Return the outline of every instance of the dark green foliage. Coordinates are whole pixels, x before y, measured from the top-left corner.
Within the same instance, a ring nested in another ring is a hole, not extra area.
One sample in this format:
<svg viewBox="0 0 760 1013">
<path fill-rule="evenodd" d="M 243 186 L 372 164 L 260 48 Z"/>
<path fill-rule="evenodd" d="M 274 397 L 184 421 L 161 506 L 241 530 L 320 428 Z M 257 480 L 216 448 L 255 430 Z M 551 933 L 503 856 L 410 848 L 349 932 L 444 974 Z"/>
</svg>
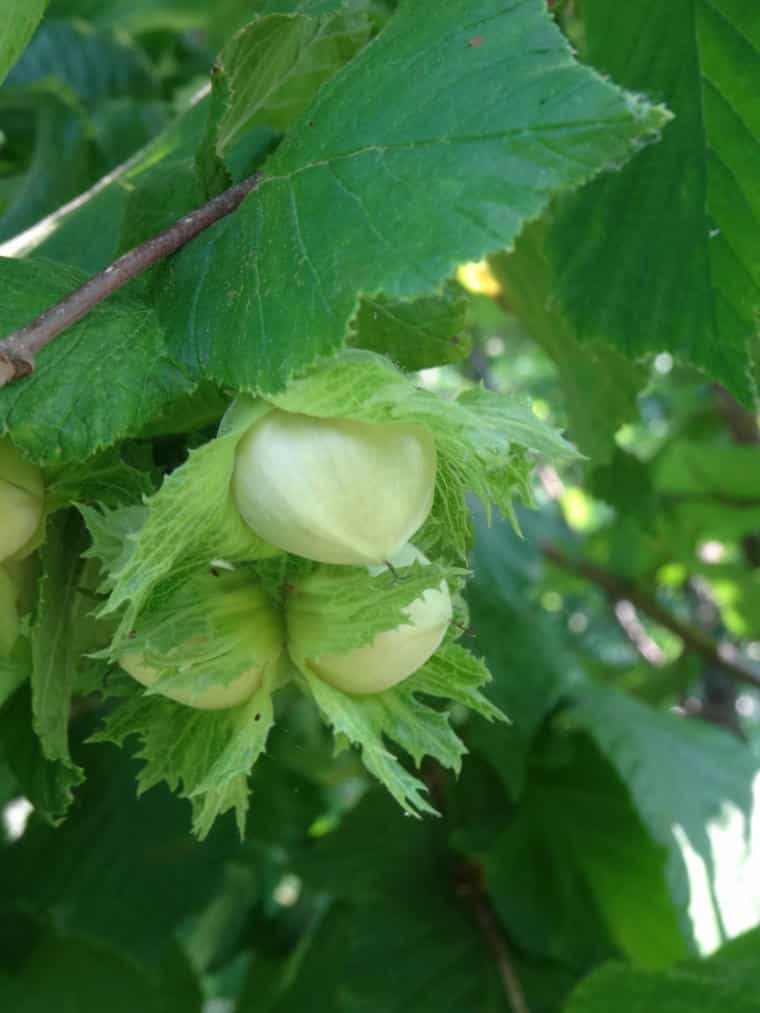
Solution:
<svg viewBox="0 0 760 1013">
<path fill-rule="evenodd" d="M 5 0 L 0 20 L 0 340 L 123 254 L 254 172 L 262 179 L 238 209 L 115 294 L 38 353 L 34 374 L 0 390 L 0 433 L 44 469 L 47 513 L 28 569 L 0 560 L 0 623 L 19 610 L 19 637 L 0 665 L 0 1011 L 24 1013 L 760 1013 L 760 690 L 760 440 L 755 395 L 760 274 L 760 18 L 744 1 L 454 0 L 435 6 L 405 0 Z M 408 680 L 380 695 L 348 695 L 283 664 L 241 707 L 205 711 L 146 693 L 117 664 L 130 645 L 196 637 L 210 609 L 192 595 L 232 564 L 281 605 L 315 564 L 270 551 L 242 522 L 229 490 L 239 436 L 272 405 L 239 394 L 264 395 L 289 412 L 426 426 L 437 440 L 438 486 L 431 517 L 413 538 L 436 565 L 384 573 L 381 603 L 366 572 L 339 567 L 318 643 L 354 647 L 397 621 L 418 590 L 448 580 L 455 613 L 443 647 Z"/>
</svg>

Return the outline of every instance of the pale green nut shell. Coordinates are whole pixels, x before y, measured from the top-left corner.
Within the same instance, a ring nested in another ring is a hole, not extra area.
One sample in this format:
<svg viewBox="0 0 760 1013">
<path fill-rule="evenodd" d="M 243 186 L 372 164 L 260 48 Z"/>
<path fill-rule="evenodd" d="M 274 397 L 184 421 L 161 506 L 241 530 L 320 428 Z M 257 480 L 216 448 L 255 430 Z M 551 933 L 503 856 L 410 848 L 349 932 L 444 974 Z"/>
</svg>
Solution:
<svg viewBox="0 0 760 1013">
<path fill-rule="evenodd" d="M 35 465 L 25 461 L 9 440 L 2 438 L 0 442 L 0 561 L 24 554 L 25 549 L 34 538 L 42 521 L 44 504 L 44 484 L 41 471 Z"/>
<path fill-rule="evenodd" d="M 0 564 L 0 657 L 6 657 L 10 654 L 16 639 L 18 632 L 19 619 L 18 614 L 18 589 L 14 580 L 4 567 Z"/>
<path fill-rule="evenodd" d="M 248 659 L 244 658 L 244 648 L 240 646 L 230 658 L 230 664 L 239 666 L 240 674 L 225 685 L 215 685 L 196 692 L 192 688 L 162 689 L 161 694 L 182 704 L 201 710 L 220 710 L 237 706 L 248 700 L 260 686 L 266 674 L 278 663 L 284 648 L 284 626 L 282 617 L 261 591 L 255 588 L 250 591 L 251 598 L 250 625 L 246 636 L 250 649 Z M 123 655 L 119 660 L 119 665 L 131 676 L 147 688 L 154 685 L 162 674 L 161 667 L 146 663 L 142 652 L 135 651 Z M 172 663 L 171 651 L 167 657 L 167 664 Z M 191 671 L 193 663 L 187 663 L 186 670 Z"/>
<path fill-rule="evenodd" d="M 403 423 L 367 423 L 349 419 L 322 419 L 274 409 L 248 431 L 239 444 L 232 486 L 234 497 L 243 519 L 262 539 L 290 553 L 319 562 L 350 565 L 377 564 L 395 555 L 425 521 L 433 504 L 436 470 L 436 450 L 431 434 L 421 426 Z"/>
<path fill-rule="evenodd" d="M 370 643 L 343 654 L 334 654 L 310 657 L 309 640 L 313 633 L 314 613 L 300 613 L 296 606 L 287 613 L 288 641 L 294 655 L 304 659 L 310 671 L 334 687 L 349 693 L 364 695 L 383 691 L 403 681 L 420 668 L 441 645 L 452 618 L 452 605 L 446 581 L 442 581 L 438 587 L 426 590 L 405 609 L 408 622 L 378 634 Z M 389 561 L 395 567 L 409 566 L 417 560 L 424 565 L 430 562 L 415 546 L 407 545 Z M 316 622 L 329 623 L 329 597 L 325 597 L 325 616 L 316 617 Z M 368 568 L 374 576 L 385 569 L 385 565 Z"/>
<path fill-rule="evenodd" d="M 228 684 L 210 687 L 198 694 L 190 690 L 168 690 L 161 694 L 179 703 L 199 709 L 208 710 L 225 709 L 240 705 L 252 696 L 261 683 L 265 666 L 257 665 L 242 672 L 235 680 Z M 146 687 L 152 686 L 159 678 L 160 670 L 146 664 L 141 653 L 136 652 L 123 655 L 119 661 L 120 666 L 131 676 Z"/>
</svg>

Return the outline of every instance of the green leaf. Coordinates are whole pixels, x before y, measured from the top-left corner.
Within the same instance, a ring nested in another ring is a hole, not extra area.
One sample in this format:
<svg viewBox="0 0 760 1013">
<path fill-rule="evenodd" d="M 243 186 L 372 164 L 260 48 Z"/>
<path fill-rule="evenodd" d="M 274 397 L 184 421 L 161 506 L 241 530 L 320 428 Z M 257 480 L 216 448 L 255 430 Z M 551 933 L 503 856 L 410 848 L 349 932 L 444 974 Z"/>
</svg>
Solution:
<svg viewBox="0 0 760 1013">
<path fill-rule="evenodd" d="M 107 99 L 123 95 L 145 99 L 153 97 L 157 87 L 157 80 L 146 54 L 123 33 L 96 30 L 81 21 L 47 18 L 44 22 L 8 78 L 7 87 L 20 87 L 39 82 L 55 81 L 56 90 L 68 96 L 74 96 L 90 109 Z"/>
<path fill-rule="evenodd" d="M 419 1013 L 503 1013 L 506 1008 L 503 987 L 489 948 L 478 928 L 478 915 L 470 909 L 469 883 L 458 864 L 443 860 L 442 845 L 448 825 L 441 822 L 405 820 L 378 792 L 370 792 L 333 833 L 316 842 L 314 850 L 296 863 L 296 870 L 314 889 L 326 889 L 340 898 L 304 939 L 302 949 L 283 969 L 278 987 L 279 1001 L 263 1008 L 276 1013 L 312 1013 L 317 995 L 321 1008 L 353 1013 L 412 1009 Z M 257 992 L 252 986 L 239 1013 L 258 1013 Z"/>
<path fill-rule="evenodd" d="M 347 813 L 335 830 L 317 839 L 312 847 L 298 855 L 295 871 L 307 881 L 353 904 L 372 905 L 391 893 L 397 896 L 411 896 L 421 877 L 427 886 L 434 870 L 425 865 L 437 821 L 406 820 L 387 794 L 376 789 L 369 792 L 354 809 Z M 382 838 L 385 847 L 377 848 Z"/>
<path fill-rule="evenodd" d="M 216 385 L 202 382 L 191 394 L 183 394 L 175 401 L 165 406 L 158 417 L 153 420 L 142 430 L 140 435 L 145 438 L 182 433 L 188 433 L 218 425 L 230 405 L 230 398 L 219 391 Z"/>
<path fill-rule="evenodd" d="M 645 0 L 636 0 L 619 9 L 602 0 L 583 4 L 589 61 L 625 86 L 660 95 L 676 115 L 660 144 L 644 152 L 620 173 L 595 182 L 562 208 L 550 244 L 558 295 L 582 339 L 607 341 L 632 358 L 666 349 L 726 384 L 743 401 L 751 400 L 748 342 L 756 332 L 756 315 L 760 300 L 760 262 L 757 241 L 760 201 L 752 166 L 760 159 L 760 128 L 754 83 L 760 74 L 760 28 L 754 10 L 733 0 L 694 3 L 684 0 L 653 6 Z M 650 55 L 668 38 L 667 54 L 653 66 Z M 638 40 L 633 52 L 629 40 Z"/>
<path fill-rule="evenodd" d="M 607 465 L 594 469 L 589 478 L 589 492 L 595 497 L 603 500 L 613 506 L 621 517 L 629 517 L 638 521 L 641 526 L 646 529 L 652 525 L 657 506 L 657 500 L 651 468 L 632 453 L 628 453 L 617 447 Z"/>
<path fill-rule="evenodd" d="M 303 113 L 321 86 L 343 66 L 367 40 L 370 26 L 366 14 L 342 10 L 330 16 L 314 18 L 299 14 L 274 14 L 257 18 L 234 36 L 222 50 L 216 60 L 212 77 L 212 100 L 207 141 L 199 154 L 199 161 L 211 181 L 215 162 L 223 163 L 227 152 L 254 126 L 263 125 L 284 131 Z"/>
<path fill-rule="evenodd" d="M 760 448 L 753 446 L 739 446 L 726 443 L 679 439 L 670 443 L 654 461 L 653 472 L 654 481 L 659 491 L 670 496 L 707 499 L 714 498 L 725 506 L 760 505 Z"/>
<path fill-rule="evenodd" d="M 454 0 L 432 18 L 415 3 L 404 0 L 381 34 L 324 87 L 267 164 L 263 182 L 234 215 L 182 251 L 166 269 L 160 308 L 179 360 L 221 382 L 269 393 L 280 390 L 292 373 L 341 346 L 363 295 L 408 299 L 437 292 L 459 262 L 480 257 L 512 242 L 525 222 L 539 214 L 553 194 L 584 182 L 612 162 L 625 159 L 635 145 L 662 125 L 666 113 L 618 90 L 572 60 L 569 47 L 540 0 L 505 6 L 495 0 Z"/>
<path fill-rule="evenodd" d="M 712 565 L 700 567 L 707 581 L 714 599 L 720 610 L 723 621 L 730 632 L 745 640 L 754 640 L 760 633 L 760 573 L 754 568 L 749 574 L 741 567 L 718 567 L 715 573 Z"/>
<path fill-rule="evenodd" d="M 119 448 L 112 448 L 82 463 L 76 462 L 62 468 L 48 479 L 45 491 L 53 502 L 68 504 L 74 502 L 93 501 L 114 508 L 124 502 L 134 502 L 153 491 L 153 484 L 149 473 L 133 466 L 124 459 Z"/>
<path fill-rule="evenodd" d="M 0 218 L 0 241 L 9 240 L 47 214 L 73 198 L 89 184 L 95 174 L 93 147 L 85 117 L 68 96 L 55 93 L 54 85 L 43 84 L 36 88 L 22 91 L 17 107 L 22 109 L 26 116 L 36 115 L 36 131 L 32 161 Z M 13 252 L 4 245 L 2 252 L 9 254 Z"/>
<path fill-rule="evenodd" d="M 193 159 L 180 157 L 179 151 L 175 151 L 155 164 L 132 170 L 128 174 L 131 185 L 124 209 L 119 251 L 124 252 L 146 241 L 172 225 L 186 213 L 205 204 L 203 192 L 197 178 Z"/>
<path fill-rule="evenodd" d="M 380 296 L 363 298 L 353 325 L 352 344 L 387 356 L 405 370 L 416 370 L 459 361 L 465 358 L 469 351 L 469 339 L 464 332 L 468 302 L 460 287 L 449 283 L 440 295 L 429 296 L 409 301 L 388 299 Z"/>
<path fill-rule="evenodd" d="M 62 821 L 73 800 L 73 789 L 82 782 L 83 776 L 80 768 L 71 762 L 51 761 L 44 756 L 39 739 L 34 731 L 31 697 L 28 687 L 21 687 L 0 711 L 0 738 L 8 764 L 17 780 L 20 788 L 42 818 L 55 825 Z"/>
<path fill-rule="evenodd" d="M 412 692 L 427 696 L 444 698 L 468 708 L 490 722 L 495 721 L 501 722 L 510 720 L 500 707 L 481 692 L 481 688 L 493 679 L 485 662 L 459 645 L 449 643 L 431 657 L 427 663 L 408 680 L 407 688 Z M 503 726 L 498 729 L 503 732 Z"/>
<path fill-rule="evenodd" d="M 298 13 L 313 17 L 317 17 L 334 13 L 340 6 L 349 6 L 352 0 L 339 0 L 254 0 L 254 8 L 258 14 L 264 15 L 277 14 L 293 14 Z M 359 0 L 358 6 L 364 6 L 364 0 Z"/>
<path fill-rule="evenodd" d="M 158 98 L 146 101 L 129 97 L 119 97 L 103 101 L 93 112 L 92 123 L 99 168 L 119 167 L 128 161 L 166 127 L 173 111 L 168 103 Z"/>
<path fill-rule="evenodd" d="M 4 16 L 0 25 L 0 85 L 25 48 L 44 13 L 48 0 L 9 0 L 4 12 Z"/>
<path fill-rule="evenodd" d="M 155 969 L 161 960 L 165 945 L 180 925 L 209 904 L 220 887 L 227 861 L 240 859 L 241 843 L 230 820 L 215 830 L 202 845 L 189 838 L 185 805 L 161 785 L 138 799 L 135 794 L 136 762 L 110 745 L 86 746 L 80 752 L 88 775 L 64 824 L 55 829 L 35 819 L 11 851 L 4 851 L 0 879 L 3 900 L 65 926 L 68 931 L 105 942 L 144 965 Z M 125 884 L 130 887 L 125 903 Z"/>
<path fill-rule="evenodd" d="M 504 438 L 540 455 L 548 462 L 566 462 L 577 458 L 577 451 L 555 429 L 539 420 L 527 403 L 521 403 L 499 396 L 479 386 L 463 392 L 457 400 L 456 404 L 465 408 L 472 413 L 471 429 L 478 431 L 484 452 L 502 446 Z"/>
<path fill-rule="evenodd" d="M 396 742 L 411 756 L 418 768 L 425 756 L 433 757 L 443 766 L 458 772 L 466 749 L 449 724 L 447 714 L 424 703 L 421 697 L 433 695 L 472 706 L 490 720 L 504 716 L 479 693 L 477 688 L 491 679 L 487 669 L 456 645 L 451 644 L 440 649 L 427 664 L 407 680 L 384 692 L 363 696 L 354 696 L 335 689 L 305 668 L 302 673 L 309 691 L 335 735 L 359 746 L 363 764 L 386 788 L 409 815 L 435 812 L 423 795 L 427 787 L 406 770 L 386 745 L 385 740 Z"/>
<path fill-rule="evenodd" d="M 207 837 L 216 819 L 229 810 L 234 810 L 240 836 L 244 835 L 249 799 L 247 779 L 254 764 L 263 751 L 273 720 L 271 696 L 272 681 L 270 672 L 260 687 L 244 705 L 223 710 L 200 710 L 160 697 L 133 690 L 106 719 L 103 729 L 95 734 L 92 741 L 110 741 L 120 745 L 133 734 L 141 739 L 141 747 L 136 756 L 145 761 L 138 778 L 139 792 L 145 792 L 162 781 L 193 805 L 193 832 L 202 840 Z M 118 690 L 129 693 L 131 686 Z"/>
<path fill-rule="evenodd" d="M 756 973 L 726 977 L 723 971 L 714 974 L 675 970 L 658 974 L 649 974 L 619 965 L 608 965 L 594 974 L 575 991 L 564 1009 L 564 1013 L 608 1013 L 612 1008 L 617 1013 L 646 1013 L 655 1009 L 664 1013 L 693 1013 L 697 1009 L 706 1013 L 719 1013 L 728 1009 L 735 1013 L 759 1013 L 760 1003 L 755 996 Z"/>
<path fill-rule="evenodd" d="M 14 441 L 39 463 L 50 465 L 83 460 L 126 436 L 136 434 L 145 423 L 157 415 L 164 404 L 193 387 L 166 356 L 163 336 L 153 313 L 142 301 L 118 292 L 38 353 L 35 373 L 0 391 L 0 431 L 12 431 Z M 87 280 L 83 273 L 49 261 L 0 259 L 0 332 L 5 334 L 24 324 Z"/>
<path fill-rule="evenodd" d="M 82 776 L 83 772 L 72 761 L 69 750 L 68 729 L 72 693 L 81 654 L 78 623 L 85 611 L 90 611 L 93 605 L 77 592 L 82 570 L 81 553 L 86 545 L 86 531 L 77 513 L 63 512 L 54 515 L 48 525 L 46 540 L 40 552 L 42 565 L 38 605 L 32 627 L 32 669 L 31 680 L 34 726 L 47 759 L 62 764 L 71 770 L 73 776 Z"/>
<path fill-rule="evenodd" d="M 160 978 L 158 986 L 160 997 L 160 1013 L 202 1013 L 205 1004 L 202 984 L 186 950 L 179 941 L 172 941 L 164 946 Z"/>
<path fill-rule="evenodd" d="M 531 225 L 520 235 L 512 252 L 491 258 L 492 269 L 503 287 L 507 303 L 534 339 L 556 363 L 569 421 L 570 436 L 582 452 L 598 463 L 608 463 L 615 450 L 615 434 L 623 423 L 637 417 L 636 395 L 647 379 L 645 370 L 634 365 L 613 348 L 602 345 L 581 344 L 573 327 L 561 313 L 552 295 L 552 277 L 545 251 L 546 223 L 542 221 Z"/>
<path fill-rule="evenodd" d="M 649 840 L 623 785 L 587 740 L 576 740 L 572 761 L 561 768 L 535 768 L 513 820 L 486 859 L 486 878 L 492 897 L 514 940 L 526 951 L 581 966 L 620 951 L 636 964 L 651 968 L 665 967 L 687 955 L 665 878 L 667 851 Z"/>
<path fill-rule="evenodd" d="M 254 0 L 218 0 L 211 6 L 207 0 L 55 0 L 55 12 L 61 16 L 85 19 L 102 28 L 110 28 L 132 35 L 157 35 L 174 33 L 178 36 L 195 33 L 201 36 L 208 35 L 210 44 L 217 45 L 243 24 L 257 6 Z M 191 65 L 190 73 L 197 68 Z"/>
<path fill-rule="evenodd" d="M 91 117 L 115 98 L 128 95 L 134 103 L 155 96 L 157 81 L 145 54 L 125 37 L 111 32 L 97 32 L 81 22 L 60 21 L 48 18 L 43 23 L 9 77 L 2 96 L 3 107 L 12 110 L 19 109 L 27 115 L 36 114 L 35 149 L 32 161 L 10 205 L 0 219 L 0 241 L 10 239 L 85 190 L 112 162 L 103 160 L 94 142 L 96 123 Z"/>
<path fill-rule="evenodd" d="M 758 764 L 750 751 L 727 733 L 706 724 L 659 712 L 615 690 L 590 686 L 575 690 L 578 702 L 572 713 L 581 726 L 587 730 L 626 784 L 642 820 L 654 840 L 667 849 L 669 855 L 667 874 L 671 893 L 685 924 L 702 952 L 714 949 L 722 940 L 760 922 L 760 892 L 757 885 L 758 845 L 751 832 L 752 790 Z"/>
<path fill-rule="evenodd" d="M 654 973 L 615 964 L 603 966 L 577 987 L 564 1008 L 564 1013 L 607 1013 L 614 1009 L 616 1013 L 648 1013 L 653 1010 L 669 1013 L 693 1013 L 698 1010 L 708 1013 L 719 1013 L 729 1010 L 733 1013 L 760 1013 L 757 985 L 759 934 L 756 930 L 730 944 L 708 960 L 683 963 L 672 969 Z"/>
<path fill-rule="evenodd" d="M 112 510 L 106 509 L 100 510 L 80 504 L 79 509 L 85 519 L 93 543 L 84 555 L 99 560 L 103 563 L 105 572 L 103 583 L 103 590 L 113 585 L 110 573 L 119 571 L 128 561 L 132 555 L 135 536 L 145 522 L 148 513 L 147 507 L 140 505 L 123 506 Z"/>
<path fill-rule="evenodd" d="M 54 1008 L 64 1013 L 100 1013 L 106 1007 L 114 1013 L 131 1013 L 138 1009 L 147 1013 L 162 1013 L 166 1010 L 160 984 L 138 969 L 128 960 L 99 943 L 54 935 L 51 931 L 40 943 L 16 974 L 4 983 L 0 978 L 0 1002 L 4 1008 L 31 1013 L 45 1013 Z M 200 1013 L 200 997 L 196 995 L 196 1003 L 186 1008 L 189 1013 Z"/>
</svg>

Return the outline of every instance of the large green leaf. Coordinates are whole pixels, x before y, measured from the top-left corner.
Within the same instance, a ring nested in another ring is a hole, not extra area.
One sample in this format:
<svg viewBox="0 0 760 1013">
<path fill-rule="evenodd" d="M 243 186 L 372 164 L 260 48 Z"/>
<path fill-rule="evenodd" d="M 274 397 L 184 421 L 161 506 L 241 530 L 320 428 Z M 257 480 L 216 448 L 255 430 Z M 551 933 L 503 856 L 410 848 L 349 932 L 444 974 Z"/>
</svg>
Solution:
<svg viewBox="0 0 760 1013">
<path fill-rule="evenodd" d="M 729 1010 L 733 1013 L 760 1013 L 760 1003 L 757 984 L 760 962 L 758 958 L 760 935 L 756 930 L 731 943 L 709 960 L 687 962 L 669 970 L 651 973 L 615 964 L 604 966 L 579 985 L 564 1008 L 564 1013 L 645 1013 L 656 1010 L 660 1013 L 722 1013 Z"/>
<path fill-rule="evenodd" d="M 169 265 L 159 287 L 161 311 L 179 359 L 225 383 L 272 392 L 281 388 L 293 371 L 342 345 L 362 295 L 412 298 L 438 289 L 460 261 L 478 258 L 511 243 L 524 223 L 544 209 L 551 195 L 584 182 L 612 162 L 621 162 L 666 119 L 664 111 L 623 93 L 573 61 L 568 44 L 549 17 L 542 0 L 504 4 L 494 0 L 454 0 L 431 16 L 418 3 L 404 0 L 381 34 L 323 88 L 266 166 L 264 181 L 235 215 L 186 247 Z"/>
<path fill-rule="evenodd" d="M 101 305 L 39 353 L 34 374 L 0 390 L 0 431 L 12 430 L 14 441 L 41 464 L 57 464 L 83 459 L 130 434 L 135 434 L 169 402 L 193 386 L 166 357 L 163 335 L 152 311 L 136 298 L 119 293 Z M 0 259 L 0 331 L 4 334 L 14 330 L 85 281 L 86 275 L 50 261 Z"/>
<path fill-rule="evenodd" d="M 760 25 L 755 8 L 738 0 L 680 0 L 654 5 L 646 0 L 634 0 L 621 6 L 602 0 L 588 0 L 583 7 L 590 62 L 624 85 L 662 97 L 676 114 L 661 143 L 644 152 L 619 174 L 601 179 L 567 204 L 551 242 L 560 298 L 573 320 L 580 338 L 607 340 L 632 358 L 666 349 L 724 382 L 739 398 L 750 398 L 748 341 L 756 332 L 756 313 L 760 300 L 760 200 L 754 167 L 760 159 L 760 113 L 756 102 L 760 75 Z"/>
<path fill-rule="evenodd" d="M 0 25 L 0 84 L 2 84 L 8 72 L 20 56 L 32 35 L 44 12 L 48 0 L 9 0 L 5 7 Z"/>
<path fill-rule="evenodd" d="M 256 964 L 252 965 L 251 988 L 239 1013 L 256 1013 L 263 1008 L 278 1013 L 311 1013 L 316 1009 L 335 1010 L 341 1013 L 400 1013 L 411 1008 L 417 1013 L 505 1013 L 509 1009 L 490 949 L 467 910 L 466 887 L 457 894 L 457 867 L 444 860 L 436 823 L 406 820 L 379 793 L 371 793 L 335 832 L 317 843 L 314 853 L 296 868 L 313 887 L 338 895 L 341 901 L 304 941 L 302 949 L 282 970 L 278 1003 L 260 1006 L 255 985 Z"/>
<path fill-rule="evenodd" d="M 144 52 L 122 33 L 96 30 L 80 21 L 67 21 L 47 18 L 9 76 L 6 87 L 16 87 L 53 80 L 58 90 L 75 97 L 90 109 L 105 99 L 123 95 L 139 98 L 148 98 L 154 94 L 157 83 L 150 63 Z"/>
<path fill-rule="evenodd" d="M 177 968 L 172 968 L 172 976 L 168 982 L 146 975 L 121 955 L 97 943 L 49 933 L 39 944 L 13 977 L 4 982 L 0 978 L 0 1002 L 3 1008 L 21 1013 L 48 1013 L 52 1008 L 64 1013 L 100 1013 L 106 1007 L 114 1013 L 180 1013 L 179 1007 L 173 1004 L 171 996 L 178 986 L 183 988 L 185 1003 L 181 1010 L 190 1013 L 200 1013 L 201 997 L 198 988 L 188 990 L 186 982 L 177 978 Z"/>
<path fill-rule="evenodd" d="M 221 885 L 226 862 L 240 857 L 241 846 L 231 820 L 219 828 L 201 846 L 189 837 L 185 807 L 163 787 L 156 787 L 138 800 L 133 787 L 138 765 L 124 753 L 106 745 L 85 747 L 78 752 L 87 770 L 87 780 L 64 825 L 55 829 L 35 819 L 12 849 L 3 852 L 0 883 L 3 899 L 70 931 L 102 940 L 144 964 L 155 966 L 161 958 L 162 947 L 185 919 L 207 906 Z"/>
<path fill-rule="evenodd" d="M 486 875 L 491 894 L 513 937 L 527 951 L 582 966 L 618 951 L 642 967 L 666 967 L 689 952 L 680 934 L 665 875 L 667 852 L 649 839 L 622 783 L 586 739 L 575 740 L 570 764 L 537 766 L 512 822 L 486 858 Z"/>
<path fill-rule="evenodd" d="M 595 741 L 627 785 L 640 817 L 654 840 L 669 850 L 668 878 L 672 895 L 685 922 L 688 918 L 698 947 L 702 950 L 712 950 L 723 940 L 760 922 L 760 892 L 758 888 L 759 847 L 753 822 L 753 785 L 759 767 L 750 750 L 726 732 L 697 721 L 691 721 L 654 710 L 621 693 L 601 687 L 577 689 L 578 704 L 573 713 Z"/>
</svg>

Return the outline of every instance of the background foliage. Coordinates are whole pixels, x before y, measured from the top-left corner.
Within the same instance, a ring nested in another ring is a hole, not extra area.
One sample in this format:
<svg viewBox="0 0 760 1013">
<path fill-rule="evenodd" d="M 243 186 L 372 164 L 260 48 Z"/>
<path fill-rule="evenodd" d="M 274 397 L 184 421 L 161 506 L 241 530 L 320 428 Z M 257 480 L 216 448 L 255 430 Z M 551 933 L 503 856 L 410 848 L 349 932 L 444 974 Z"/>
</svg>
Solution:
<svg viewBox="0 0 760 1013">
<path fill-rule="evenodd" d="M 30 652 L 0 666 L 0 803 L 4 808 L 0 894 L 0 1007 L 18 1011 L 312 1012 L 586 1013 L 760 1009 L 760 829 L 755 801 L 760 732 L 760 433 L 754 408 L 760 275 L 760 18 L 740 0 L 649 2 L 451 0 L 434 14 L 417 0 L 136 0 L 11 2 L 0 31 L 0 332 L 11 331 L 129 248 L 246 175 L 263 169 L 264 181 L 239 210 L 95 310 L 41 354 L 34 376 L 0 391 L 0 429 L 45 467 L 56 504 L 136 502 L 213 434 L 235 388 L 277 394 L 291 377 L 348 344 L 384 353 L 446 398 L 482 385 L 564 432 L 584 456 L 556 466 L 535 455 L 534 509 L 517 509 L 521 533 L 472 502 L 475 530 L 465 643 L 495 675 L 487 694 L 512 720 L 507 726 L 453 707 L 452 720 L 468 751 L 458 778 L 427 758 L 420 775 L 440 816 L 410 819 L 367 774 L 354 750 L 338 753 L 314 706 L 296 692 L 277 695 L 277 720 L 254 774 L 246 838 L 226 815 L 200 844 L 190 836 L 189 807 L 160 784 L 136 797 L 139 764 L 128 750 L 92 740 L 102 725 L 98 631 L 88 620 L 97 581 L 79 513 L 64 508 L 51 515 Z"/>
</svg>

